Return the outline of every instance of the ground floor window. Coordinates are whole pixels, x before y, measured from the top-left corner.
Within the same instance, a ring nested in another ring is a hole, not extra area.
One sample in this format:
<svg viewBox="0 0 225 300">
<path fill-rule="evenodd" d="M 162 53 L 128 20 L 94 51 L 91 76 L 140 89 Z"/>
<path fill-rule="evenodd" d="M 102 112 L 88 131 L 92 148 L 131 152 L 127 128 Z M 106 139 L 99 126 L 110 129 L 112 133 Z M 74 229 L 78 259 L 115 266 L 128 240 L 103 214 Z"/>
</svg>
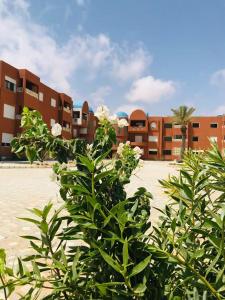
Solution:
<svg viewBox="0 0 225 300">
<path fill-rule="evenodd" d="M 172 153 L 173 152 L 169 149 L 165 149 L 164 151 L 163 149 L 163 155 L 171 155 Z"/>
</svg>

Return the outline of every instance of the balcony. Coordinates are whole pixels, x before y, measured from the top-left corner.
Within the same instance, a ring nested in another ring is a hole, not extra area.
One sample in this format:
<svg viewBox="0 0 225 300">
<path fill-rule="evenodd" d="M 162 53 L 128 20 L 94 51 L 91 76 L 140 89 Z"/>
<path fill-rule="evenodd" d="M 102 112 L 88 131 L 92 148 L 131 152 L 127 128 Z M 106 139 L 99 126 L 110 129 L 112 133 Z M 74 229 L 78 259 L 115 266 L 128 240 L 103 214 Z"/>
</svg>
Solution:
<svg viewBox="0 0 225 300">
<path fill-rule="evenodd" d="M 23 89 L 23 87 L 18 87 L 17 90 L 18 93 L 22 93 L 25 89 L 25 93 L 37 99 L 39 99 L 39 97 L 38 93 L 35 92 L 27 88 Z"/>
<path fill-rule="evenodd" d="M 71 133 L 71 128 L 70 128 L 63 126 L 62 129 L 64 131 Z"/>
<path fill-rule="evenodd" d="M 133 126 L 129 125 L 128 128 L 128 132 L 131 133 L 148 133 L 148 127 L 146 126 Z"/>
<path fill-rule="evenodd" d="M 148 142 L 146 141 L 139 142 L 135 141 L 136 142 L 131 142 L 130 145 L 136 147 L 136 146 L 141 147 L 146 147 L 148 144 Z"/>
<path fill-rule="evenodd" d="M 63 110 L 68 113 L 71 114 L 71 109 L 68 107 L 63 107 Z"/>
</svg>

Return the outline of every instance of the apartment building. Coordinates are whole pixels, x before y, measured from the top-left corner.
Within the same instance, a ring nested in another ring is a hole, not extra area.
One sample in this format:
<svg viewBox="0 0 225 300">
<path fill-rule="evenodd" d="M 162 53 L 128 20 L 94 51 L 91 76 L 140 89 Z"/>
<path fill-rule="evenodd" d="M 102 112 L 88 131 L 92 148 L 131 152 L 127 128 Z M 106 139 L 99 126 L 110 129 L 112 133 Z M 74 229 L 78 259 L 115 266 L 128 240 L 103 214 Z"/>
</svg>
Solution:
<svg viewBox="0 0 225 300">
<path fill-rule="evenodd" d="M 174 124 L 172 117 L 151 116 L 143 111 L 141 110 L 136 110 L 131 113 L 130 118 L 125 112 L 118 112 L 118 118 L 126 118 L 129 123 L 129 127 L 122 129 L 116 128 L 118 140 L 118 142 L 126 142 L 128 139 L 133 147 L 138 146 L 143 150 L 143 159 L 154 160 L 173 160 L 179 158 L 182 138 L 180 127 L 179 125 Z M 225 145 L 225 118 L 224 114 L 219 116 L 199 116 L 201 117 L 193 116 L 193 117 L 187 127 L 187 132 L 186 147 L 196 152 L 201 152 L 210 148 L 210 143 L 213 141 L 217 142 L 219 149 L 224 153 Z M 116 148 L 116 144 L 113 149 L 115 152 Z"/>
<path fill-rule="evenodd" d="M 75 103 L 73 107 L 73 113 L 72 130 L 73 138 L 81 138 L 87 140 L 88 144 L 92 142 L 94 138 L 96 127 L 97 129 L 98 122 L 97 118 L 94 116 L 94 112 L 92 108 L 89 105 L 87 101 L 83 102 L 79 101 Z"/>
<path fill-rule="evenodd" d="M 79 110 L 81 114 L 77 119 L 77 110 L 75 104 L 75 112 L 73 112 L 73 101 L 71 97 L 63 93 L 60 93 L 41 82 L 39 77 L 28 70 L 24 69 L 18 69 L 5 62 L 0 60 L 0 158 L 6 158 L 11 156 L 10 145 L 11 140 L 21 132 L 20 123 L 22 110 L 25 106 L 30 109 L 34 109 L 38 111 L 42 114 L 44 122 L 51 128 L 56 122 L 62 125 L 62 137 L 66 139 L 70 139 L 77 136 L 76 131 L 82 137 L 91 141 L 94 135 L 95 129 L 97 125 L 97 121 L 91 108 L 89 109 L 87 102 L 83 103 Z"/>
</svg>

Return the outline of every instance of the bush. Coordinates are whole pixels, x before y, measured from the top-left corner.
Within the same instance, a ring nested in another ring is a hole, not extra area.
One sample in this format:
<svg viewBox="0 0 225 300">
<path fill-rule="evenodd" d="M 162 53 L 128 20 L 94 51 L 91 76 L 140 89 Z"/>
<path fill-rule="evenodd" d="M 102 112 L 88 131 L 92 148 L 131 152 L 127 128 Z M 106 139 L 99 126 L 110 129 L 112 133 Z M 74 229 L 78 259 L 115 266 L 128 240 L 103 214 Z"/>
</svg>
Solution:
<svg viewBox="0 0 225 300">
<path fill-rule="evenodd" d="M 65 168 L 63 164 L 56 164 L 54 168 L 60 187 L 60 193 L 65 204 L 56 212 L 51 204 L 46 205 L 43 210 L 33 209 L 34 217 L 24 219 L 38 227 L 40 236 L 23 236 L 28 239 L 34 251 L 33 255 L 18 259 L 18 269 L 12 269 L 6 266 L 6 256 L 4 250 L 0 250 L 0 287 L 4 292 L 5 299 L 9 299 L 16 287 L 26 285 L 30 289 L 20 299 L 144 299 L 225 299 L 225 251 L 224 247 L 225 225 L 224 185 L 225 173 L 225 161 L 215 145 L 206 155 L 199 156 L 190 152 L 186 155 L 179 174 L 161 182 L 170 200 L 162 212 L 158 225 L 152 227 L 149 220 L 151 193 L 140 187 L 132 197 L 127 197 L 125 188 L 133 171 L 137 168 L 141 154 L 139 149 L 132 149 L 129 144 L 120 144 L 116 160 L 105 161 L 109 154 L 115 138 L 115 132 L 108 118 L 102 117 L 93 145 L 83 145 L 72 152 L 76 162 L 76 169 Z M 51 146 L 58 139 L 56 144 L 63 145 L 69 143 L 51 135 L 45 126 L 43 136 L 31 130 L 30 137 L 25 130 L 22 137 L 13 142 L 18 152 L 18 147 L 33 148 L 34 154 L 27 157 L 33 162 L 33 157 L 41 159 L 38 148 L 42 139 L 43 154 L 51 152 L 58 158 L 57 148 Z M 43 122 L 36 113 L 27 111 L 26 119 L 33 114 L 32 127 L 35 123 L 35 117 L 39 118 L 39 126 L 44 126 Z M 62 161 L 66 161 L 71 154 L 66 150 Z"/>
</svg>

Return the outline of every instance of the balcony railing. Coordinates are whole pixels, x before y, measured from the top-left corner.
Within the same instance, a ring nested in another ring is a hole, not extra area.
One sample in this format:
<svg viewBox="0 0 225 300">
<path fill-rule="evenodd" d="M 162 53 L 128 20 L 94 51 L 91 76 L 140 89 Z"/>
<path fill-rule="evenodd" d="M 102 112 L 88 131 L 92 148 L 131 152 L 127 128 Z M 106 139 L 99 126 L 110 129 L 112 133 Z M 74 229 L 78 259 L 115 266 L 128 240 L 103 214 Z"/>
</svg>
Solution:
<svg viewBox="0 0 225 300">
<path fill-rule="evenodd" d="M 128 131 L 131 132 L 147 132 L 148 131 L 148 127 L 146 126 L 128 126 Z"/>
<path fill-rule="evenodd" d="M 67 132 L 71 133 L 71 128 L 66 127 L 62 127 L 62 130 Z"/>
<path fill-rule="evenodd" d="M 35 92 L 27 88 L 25 88 L 25 92 L 31 96 L 37 99 L 39 99 L 39 97 L 38 93 Z M 17 93 L 18 92 L 20 93 L 24 91 L 23 87 L 18 87 L 17 89 Z"/>
<path fill-rule="evenodd" d="M 67 107 L 63 107 L 63 110 L 66 112 L 71 114 L 71 109 Z"/>
</svg>

